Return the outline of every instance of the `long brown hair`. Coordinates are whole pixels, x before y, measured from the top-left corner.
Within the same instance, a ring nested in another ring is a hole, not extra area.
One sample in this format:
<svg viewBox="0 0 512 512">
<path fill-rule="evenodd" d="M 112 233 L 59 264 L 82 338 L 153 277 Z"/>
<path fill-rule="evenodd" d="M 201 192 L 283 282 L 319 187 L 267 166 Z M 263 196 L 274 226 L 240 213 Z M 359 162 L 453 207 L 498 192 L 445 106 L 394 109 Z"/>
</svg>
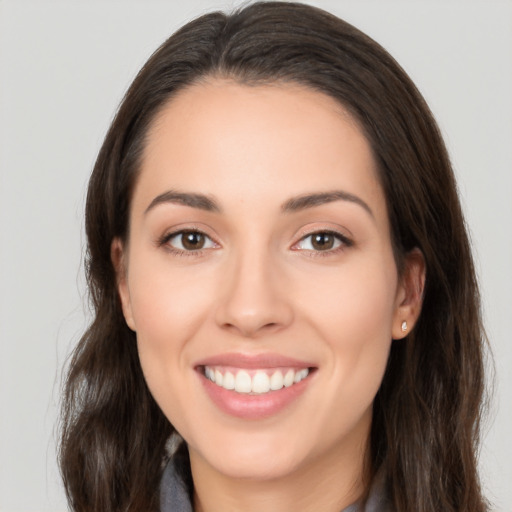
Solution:
<svg viewBox="0 0 512 512">
<path fill-rule="evenodd" d="M 86 206 L 87 276 L 95 317 L 70 360 L 63 401 L 60 464 L 69 503 L 74 511 L 126 511 L 157 510 L 159 485 L 167 441 L 174 430 L 156 404 L 146 386 L 138 359 L 135 335 L 126 325 L 120 308 L 110 250 L 113 237 L 127 238 L 129 207 L 147 131 L 156 114 L 176 92 L 207 77 L 218 76 L 249 84 L 297 82 L 335 98 L 357 120 L 372 148 L 387 201 L 395 256 L 400 271 L 405 253 L 418 247 L 424 255 L 427 271 L 422 312 L 415 330 L 403 340 L 393 342 L 385 377 L 376 398 L 369 449 L 370 477 L 379 467 L 384 471 L 390 498 L 398 512 L 482 512 L 486 509 L 477 474 L 477 453 L 481 407 L 484 388 L 483 365 L 484 338 L 474 268 L 451 165 L 440 132 L 426 103 L 405 72 L 383 48 L 351 25 L 319 9 L 306 5 L 281 2 L 254 3 L 229 15 L 213 12 L 190 22 L 168 39 L 150 58 L 129 88 L 102 146 L 90 180 Z"/>
</svg>

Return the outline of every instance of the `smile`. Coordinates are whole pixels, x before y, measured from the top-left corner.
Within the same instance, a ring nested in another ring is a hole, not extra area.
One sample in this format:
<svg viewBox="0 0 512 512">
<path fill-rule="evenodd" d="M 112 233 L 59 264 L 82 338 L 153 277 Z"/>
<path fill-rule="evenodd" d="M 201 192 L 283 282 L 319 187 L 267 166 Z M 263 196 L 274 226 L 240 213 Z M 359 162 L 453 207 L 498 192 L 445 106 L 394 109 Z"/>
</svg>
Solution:
<svg viewBox="0 0 512 512">
<path fill-rule="evenodd" d="M 197 361 L 194 367 L 204 390 L 213 404 L 225 414 L 246 420 L 262 420 L 285 411 L 299 400 L 313 384 L 318 368 L 313 361 L 307 361 L 272 353 L 252 355 L 236 353 L 224 353 Z"/>
<path fill-rule="evenodd" d="M 263 394 L 281 390 L 283 387 L 288 388 L 300 382 L 309 375 L 309 368 L 283 368 L 261 369 L 244 369 L 230 368 L 215 366 L 204 366 L 204 376 L 212 382 L 221 388 L 243 394 Z"/>
</svg>

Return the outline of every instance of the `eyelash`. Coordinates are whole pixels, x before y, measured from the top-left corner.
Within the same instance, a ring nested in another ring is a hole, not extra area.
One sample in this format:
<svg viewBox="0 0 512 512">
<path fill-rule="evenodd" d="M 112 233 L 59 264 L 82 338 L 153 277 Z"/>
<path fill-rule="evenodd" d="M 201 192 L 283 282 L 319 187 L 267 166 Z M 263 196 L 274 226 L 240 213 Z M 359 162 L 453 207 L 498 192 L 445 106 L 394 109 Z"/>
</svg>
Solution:
<svg viewBox="0 0 512 512">
<path fill-rule="evenodd" d="M 305 252 L 311 257 L 324 257 L 339 253 L 354 245 L 353 241 L 344 235 L 336 231 L 325 229 L 311 232 L 302 236 L 292 247 L 292 250 Z M 165 246 L 165 249 L 174 255 L 187 257 L 192 256 L 198 257 L 215 247 L 210 247 L 193 250 L 180 249 L 168 244 L 172 239 L 185 234 L 198 234 L 203 236 L 213 244 L 219 246 L 213 239 L 201 230 L 193 228 L 179 230 L 165 234 L 157 241 L 157 245 L 161 247 Z M 316 235 L 326 235 L 334 237 L 339 244 L 338 246 L 332 249 L 321 250 L 307 249 L 299 249 L 295 248 L 301 243 Z"/>
<path fill-rule="evenodd" d="M 300 240 L 293 245 L 291 249 L 300 251 L 301 249 L 293 249 L 301 243 L 308 239 L 313 237 L 316 235 L 326 235 L 334 237 L 335 241 L 339 242 L 339 245 L 335 248 L 323 250 L 306 249 L 302 249 L 309 257 L 328 257 L 343 251 L 353 246 L 354 242 L 346 236 L 336 231 L 325 229 L 322 229 L 305 234 Z"/>
<path fill-rule="evenodd" d="M 197 257 L 203 255 L 207 251 L 214 247 L 210 247 L 193 250 L 180 249 L 172 246 L 169 242 L 174 238 L 188 234 L 198 234 L 203 236 L 213 244 L 216 246 L 218 245 L 213 239 L 201 230 L 193 228 L 188 228 L 164 234 L 157 242 L 157 246 L 161 247 L 165 246 L 165 249 L 173 255 L 186 257 L 193 256 Z"/>
</svg>

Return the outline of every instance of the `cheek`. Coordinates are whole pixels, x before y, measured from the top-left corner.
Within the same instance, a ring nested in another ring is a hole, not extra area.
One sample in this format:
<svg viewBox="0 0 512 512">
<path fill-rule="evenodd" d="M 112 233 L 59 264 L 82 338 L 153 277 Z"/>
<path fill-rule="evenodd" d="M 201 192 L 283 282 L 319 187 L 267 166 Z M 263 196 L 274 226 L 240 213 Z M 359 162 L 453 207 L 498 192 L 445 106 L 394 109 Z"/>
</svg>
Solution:
<svg viewBox="0 0 512 512">
<path fill-rule="evenodd" d="M 166 262 L 165 257 L 156 257 L 138 265 L 136 260 L 132 265 L 133 271 L 129 276 L 129 282 L 132 311 L 138 336 L 143 343 L 163 350 L 175 348 L 192 336 L 198 324 L 208 311 L 212 285 L 211 280 L 197 272 L 172 267 Z"/>
<path fill-rule="evenodd" d="M 323 275 L 312 275 L 309 280 L 298 288 L 295 293 L 301 297 L 300 303 L 306 315 L 317 318 L 319 323 L 324 326 L 326 335 L 334 346 L 338 345 L 338 341 L 352 346 L 356 349 L 382 336 L 390 340 L 397 285 L 397 273 L 393 263 L 385 264 L 378 260 L 374 262 L 365 259 L 353 264 L 342 265 L 336 270 L 331 269 Z"/>
<path fill-rule="evenodd" d="M 189 384 L 186 380 L 190 373 L 191 363 L 193 359 L 193 339 L 211 310 L 210 304 L 211 294 L 211 280 L 204 279 L 199 275 L 192 276 L 185 271 L 169 271 L 169 265 L 154 260 L 138 266 L 135 257 L 129 275 L 129 283 L 132 311 L 136 327 L 137 341 L 140 363 L 149 388 L 162 409 L 168 416 L 169 411 L 180 409 L 179 398 L 187 395 L 179 390 L 186 390 Z M 178 391 L 170 393 L 170 389 Z"/>
<path fill-rule="evenodd" d="M 346 272 L 342 269 L 321 287 L 316 285 L 311 287 L 311 292 L 303 302 L 304 311 L 328 347 L 326 364 L 329 365 L 333 386 L 327 390 L 328 396 L 327 402 L 337 403 L 343 406 L 334 410 L 332 414 L 346 414 L 347 409 L 361 411 L 370 406 L 379 387 L 384 373 L 392 341 L 392 328 L 397 278 L 394 265 L 373 265 L 366 264 L 359 266 L 351 266 Z"/>
<path fill-rule="evenodd" d="M 392 337 L 391 337 L 396 284 L 396 280 L 380 268 L 372 269 L 368 266 L 366 271 L 359 274 L 353 273 L 344 281 L 344 290 L 339 292 L 338 313 L 330 312 L 333 319 L 332 331 L 336 334 L 331 338 L 332 349 L 346 356 L 342 358 L 335 358 L 344 368 L 370 376 L 385 365 Z M 338 289 L 343 289 L 341 282 Z M 335 302 L 334 296 L 332 302 Z"/>
</svg>

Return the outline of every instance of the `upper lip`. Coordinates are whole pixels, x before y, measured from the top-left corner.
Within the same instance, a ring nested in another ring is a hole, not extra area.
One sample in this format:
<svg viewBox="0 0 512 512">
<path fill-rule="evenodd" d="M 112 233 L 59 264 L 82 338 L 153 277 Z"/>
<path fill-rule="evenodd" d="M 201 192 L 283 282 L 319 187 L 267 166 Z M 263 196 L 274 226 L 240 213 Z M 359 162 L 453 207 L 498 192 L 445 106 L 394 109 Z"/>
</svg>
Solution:
<svg viewBox="0 0 512 512">
<path fill-rule="evenodd" d="M 229 366 L 237 368 L 254 369 L 277 368 L 282 367 L 305 368 L 310 368 L 315 366 L 310 362 L 274 353 L 252 354 L 232 353 L 220 354 L 203 359 L 199 361 L 195 364 L 196 367 L 207 366 Z"/>
</svg>

